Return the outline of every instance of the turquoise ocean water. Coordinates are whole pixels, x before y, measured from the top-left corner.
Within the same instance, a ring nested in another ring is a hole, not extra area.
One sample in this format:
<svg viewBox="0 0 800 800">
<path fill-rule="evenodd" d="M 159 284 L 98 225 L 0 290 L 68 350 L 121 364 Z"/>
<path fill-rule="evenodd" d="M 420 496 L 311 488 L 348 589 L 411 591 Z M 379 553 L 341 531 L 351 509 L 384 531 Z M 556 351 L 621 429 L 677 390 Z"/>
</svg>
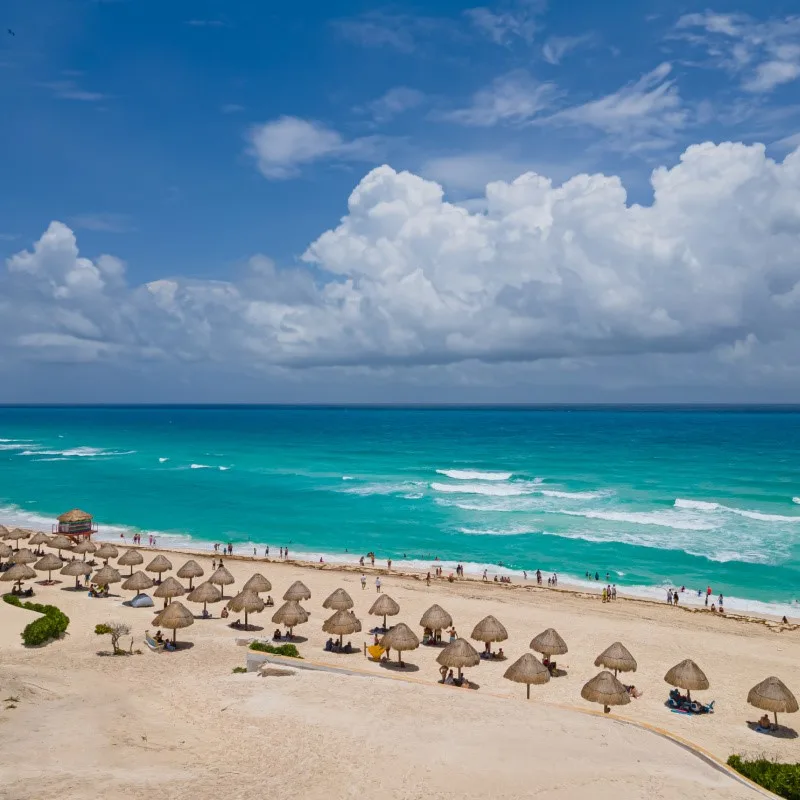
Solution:
<svg viewBox="0 0 800 800">
<path fill-rule="evenodd" d="M 584 582 L 586 571 L 597 572 L 630 591 L 662 598 L 667 584 L 723 591 L 728 608 L 796 611 L 800 590 L 800 410 L 730 409 L 458 409 L 206 407 L 7 408 L 0 408 L 0 523 L 48 528 L 55 515 L 76 506 L 92 512 L 106 535 L 117 538 L 130 529 L 156 533 L 160 546 L 233 542 L 239 552 L 252 552 L 252 546 L 289 546 L 293 555 L 344 561 L 374 549 L 377 556 L 426 568 L 435 555 L 445 562 L 461 561 L 473 572 L 558 571 L 561 581 Z"/>
</svg>

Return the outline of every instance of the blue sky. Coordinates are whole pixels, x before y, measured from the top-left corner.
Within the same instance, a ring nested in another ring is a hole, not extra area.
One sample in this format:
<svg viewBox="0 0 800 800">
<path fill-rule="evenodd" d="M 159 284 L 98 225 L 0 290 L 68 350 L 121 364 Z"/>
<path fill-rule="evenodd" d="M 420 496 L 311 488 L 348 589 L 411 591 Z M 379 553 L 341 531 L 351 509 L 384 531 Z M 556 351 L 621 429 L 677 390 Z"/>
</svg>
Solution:
<svg viewBox="0 0 800 800">
<path fill-rule="evenodd" d="M 504 296 L 532 283 L 526 267 L 510 266 L 496 247 L 474 276 L 467 269 L 444 275 L 426 240 L 408 245 L 413 256 L 375 268 L 376 258 L 387 258 L 386 230 L 365 231 L 348 215 L 347 198 L 373 168 L 385 164 L 423 180 L 411 187 L 389 177 L 379 188 L 396 202 L 438 181 L 447 200 L 480 224 L 488 216 L 486 185 L 533 171 L 559 184 L 581 175 L 617 176 L 627 191 L 623 204 L 652 204 L 651 172 L 675 167 L 688 146 L 708 141 L 767 146 L 750 179 L 760 181 L 800 143 L 800 20 L 795 3 L 677 4 L 653 0 L 638 3 L 440 2 L 435 4 L 311 3 L 5 0 L 0 51 L 0 151 L 5 155 L 0 196 L 0 257 L 7 262 L 33 247 L 54 220 L 62 224 L 58 247 L 76 247 L 95 266 L 103 253 L 125 263 L 125 281 L 94 296 L 47 292 L 47 302 L 14 279 L 4 285 L 7 304 L 31 303 L 4 347 L 6 375 L 39 397 L 45 371 L 77 368 L 93 376 L 132 374 L 145 399 L 183 399 L 220 370 L 230 370 L 233 399 L 316 399 L 326 391 L 391 399 L 400 388 L 423 399 L 451 399 L 465 391 L 484 401 L 499 380 L 521 401 L 546 384 L 546 399 L 575 399 L 575 392 L 611 392 L 612 399 L 671 396 L 689 385 L 688 399 L 728 394 L 729 385 L 750 381 L 757 400 L 792 396 L 800 380 L 783 360 L 796 329 L 761 330 L 763 307 L 707 330 L 683 313 L 729 261 L 707 253 L 708 276 L 664 312 L 682 331 L 625 330 L 607 319 L 588 326 L 568 348 L 555 346 L 579 310 L 583 320 L 599 310 L 567 301 L 543 329 L 543 312 L 525 307 L 516 340 L 506 329 L 486 348 L 451 318 L 436 325 L 410 320 L 387 276 L 417 267 L 425 282 L 410 292 L 409 302 L 435 287 L 434 309 L 476 314 L 475 285 L 504 311 L 479 325 L 493 331 L 510 312 Z M 189 305 L 158 320 L 136 300 L 137 287 L 167 279 L 195 289 Z M 240 307 L 224 311 L 257 327 L 235 332 L 216 306 L 208 314 L 204 349 L 185 317 L 206 312 L 217 281 L 234 287 Z M 787 249 L 798 241 L 784 233 L 759 249 L 776 253 L 760 268 L 778 270 L 784 296 L 796 285 Z M 342 281 L 360 291 L 368 279 L 375 293 L 358 295 L 356 318 L 331 318 L 332 290 Z M 763 345 L 776 361 L 765 399 L 763 374 L 752 371 L 766 356 L 741 357 Z M 129 309 L 116 320 L 93 321 L 91 309 L 104 303 Z M 340 261 L 341 252 L 362 254 L 372 250 L 364 269 Z M 268 306 L 252 306 L 266 288 L 252 288 L 254 275 L 271 284 Z M 655 290 L 658 281 L 638 273 L 617 279 Z M 763 191 L 783 204 L 789 175 Z M 749 275 L 731 307 L 742 311 L 753 286 Z M 598 262 L 580 284 L 588 292 L 605 267 Z M 18 259 L 8 275 L 44 273 Z M 575 275 L 550 252 L 549 271 Z M 736 183 L 737 167 L 726 160 L 723 175 Z M 643 374 L 635 359 L 644 357 L 656 372 Z M 706 155 L 690 177 L 702 183 Z M 487 288 L 498 273 L 508 274 L 502 287 Z M 720 373 L 709 385 L 707 360 Z M 67 303 L 71 321 L 55 323 Z M 163 389 L 178 372 L 183 386 Z M 70 284 L 70 267 L 59 267 L 61 279 Z M 454 288 L 462 278 L 471 297 Z M 621 258 L 631 257 L 633 233 Z M 281 326 L 295 338 L 282 342 Z M 702 206 L 713 215 L 714 199 Z"/>
</svg>

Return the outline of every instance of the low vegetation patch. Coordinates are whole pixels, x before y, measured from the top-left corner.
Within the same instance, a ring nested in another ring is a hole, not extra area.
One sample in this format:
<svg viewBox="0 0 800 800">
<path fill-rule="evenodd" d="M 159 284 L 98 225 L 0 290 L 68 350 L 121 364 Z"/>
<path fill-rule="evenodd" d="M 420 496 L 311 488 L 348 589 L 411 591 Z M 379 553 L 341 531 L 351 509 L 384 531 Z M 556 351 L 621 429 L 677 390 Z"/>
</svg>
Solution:
<svg viewBox="0 0 800 800">
<path fill-rule="evenodd" d="M 23 642 L 26 646 L 36 646 L 44 644 L 51 640 L 60 638 L 66 631 L 69 624 L 69 618 L 55 606 L 22 601 L 15 595 L 7 594 L 3 596 L 3 600 L 11 605 L 33 611 L 43 615 L 26 626 L 21 635 Z"/>
<path fill-rule="evenodd" d="M 130 627 L 126 624 L 118 622 L 109 622 L 95 625 L 95 635 L 109 635 L 111 640 L 113 655 L 125 655 L 132 654 L 133 650 L 133 640 L 131 639 L 130 651 L 126 651 L 119 647 L 119 643 L 121 638 L 130 634 Z"/>
<path fill-rule="evenodd" d="M 239 666 L 240 667 L 235 667 L 232 669 L 232 673 L 237 674 L 242 674 L 247 673 L 247 669 L 248 668 Z"/>
<path fill-rule="evenodd" d="M 747 778 L 779 796 L 788 800 L 800 800 L 800 763 L 780 763 L 763 758 L 751 760 L 745 760 L 737 755 L 732 755 L 727 762 L 729 766 Z"/>
<path fill-rule="evenodd" d="M 287 644 L 275 646 L 259 642 L 254 642 L 250 644 L 250 649 L 255 651 L 262 652 L 288 657 L 301 659 L 298 649 L 294 644 Z"/>
</svg>

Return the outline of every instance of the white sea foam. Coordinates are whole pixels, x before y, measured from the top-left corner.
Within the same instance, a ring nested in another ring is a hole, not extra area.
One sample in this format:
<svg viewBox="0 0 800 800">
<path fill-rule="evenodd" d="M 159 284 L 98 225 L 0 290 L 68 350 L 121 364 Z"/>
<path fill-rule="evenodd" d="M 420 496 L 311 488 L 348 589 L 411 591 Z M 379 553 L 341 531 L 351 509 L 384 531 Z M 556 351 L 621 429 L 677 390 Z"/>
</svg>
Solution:
<svg viewBox="0 0 800 800">
<path fill-rule="evenodd" d="M 504 483 L 490 483 L 482 484 L 474 483 L 452 484 L 434 482 L 429 485 L 433 490 L 441 493 L 464 494 L 472 494 L 503 497 L 530 495 L 535 489 L 531 484 L 523 483 L 516 484 Z"/>
<path fill-rule="evenodd" d="M 36 457 L 43 456 L 61 456 L 66 458 L 73 457 L 106 457 L 128 455 L 135 453 L 133 450 L 127 451 L 117 451 L 85 446 L 61 450 L 33 449 L 23 450 L 19 455 Z"/>
<path fill-rule="evenodd" d="M 412 494 L 416 496 L 408 499 L 418 499 L 417 495 L 421 497 L 420 489 L 424 484 L 418 481 L 407 481 L 403 482 L 385 482 L 369 483 L 362 485 L 357 485 L 338 490 L 342 493 L 361 496 L 384 495 L 400 494 L 405 495 Z"/>
<path fill-rule="evenodd" d="M 170 459 L 166 457 L 161 457 L 158 459 L 159 463 L 163 463 L 168 461 Z"/>
<path fill-rule="evenodd" d="M 770 514 L 761 512 L 735 508 L 714 502 L 688 500 L 681 498 L 677 498 L 673 504 L 677 508 L 688 509 L 702 511 L 716 511 L 734 514 L 750 519 L 769 522 L 781 522 L 800 523 L 800 515 L 791 516 L 776 514 Z"/>
<path fill-rule="evenodd" d="M 716 529 L 719 525 L 711 521 L 703 521 L 686 515 L 682 515 L 668 511 L 656 511 L 634 512 L 588 510 L 584 511 L 575 511 L 562 509 L 557 513 L 573 516 L 640 525 L 647 525 L 671 528 L 679 530 L 690 530 L 699 531 Z"/>
<path fill-rule="evenodd" d="M 800 505 L 800 497 L 793 497 L 792 500 L 793 503 Z"/>
<path fill-rule="evenodd" d="M 346 475 L 342 476 L 342 478 L 343 481 L 349 481 L 353 480 L 353 477 L 351 476 Z"/>
<path fill-rule="evenodd" d="M 220 466 L 218 467 L 219 471 L 227 471 L 231 468 L 228 466 Z"/>
<path fill-rule="evenodd" d="M 544 496 L 555 498 L 580 500 L 597 499 L 610 496 L 613 493 L 609 490 L 590 491 L 580 492 L 572 492 L 556 490 L 542 489 L 540 493 Z"/>
<path fill-rule="evenodd" d="M 194 463 L 190 464 L 190 469 L 214 469 L 214 467 L 210 465 Z"/>
<path fill-rule="evenodd" d="M 473 470 L 443 469 L 437 469 L 436 472 L 450 478 L 460 480 L 505 481 L 512 477 L 512 472 L 497 472 Z"/>
<path fill-rule="evenodd" d="M 509 536 L 528 535 L 536 532 L 529 526 L 521 525 L 511 525 L 501 528 L 477 528 L 461 527 L 457 528 L 458 532 L 466 535 L 475 536 Z"/>
</svg>

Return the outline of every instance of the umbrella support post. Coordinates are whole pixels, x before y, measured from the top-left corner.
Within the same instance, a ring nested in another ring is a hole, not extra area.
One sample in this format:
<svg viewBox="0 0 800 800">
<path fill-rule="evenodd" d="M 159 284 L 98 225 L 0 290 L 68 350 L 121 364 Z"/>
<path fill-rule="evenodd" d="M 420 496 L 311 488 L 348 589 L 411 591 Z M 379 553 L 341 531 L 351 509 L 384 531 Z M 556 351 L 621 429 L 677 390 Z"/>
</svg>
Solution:
<svg viewBox="0 0 800 800">
<path fill-rule="evenodd" d="M 530 684 L 526 684 L 527 696 L 528 701 L 530 698 Z"/>
</svg>

